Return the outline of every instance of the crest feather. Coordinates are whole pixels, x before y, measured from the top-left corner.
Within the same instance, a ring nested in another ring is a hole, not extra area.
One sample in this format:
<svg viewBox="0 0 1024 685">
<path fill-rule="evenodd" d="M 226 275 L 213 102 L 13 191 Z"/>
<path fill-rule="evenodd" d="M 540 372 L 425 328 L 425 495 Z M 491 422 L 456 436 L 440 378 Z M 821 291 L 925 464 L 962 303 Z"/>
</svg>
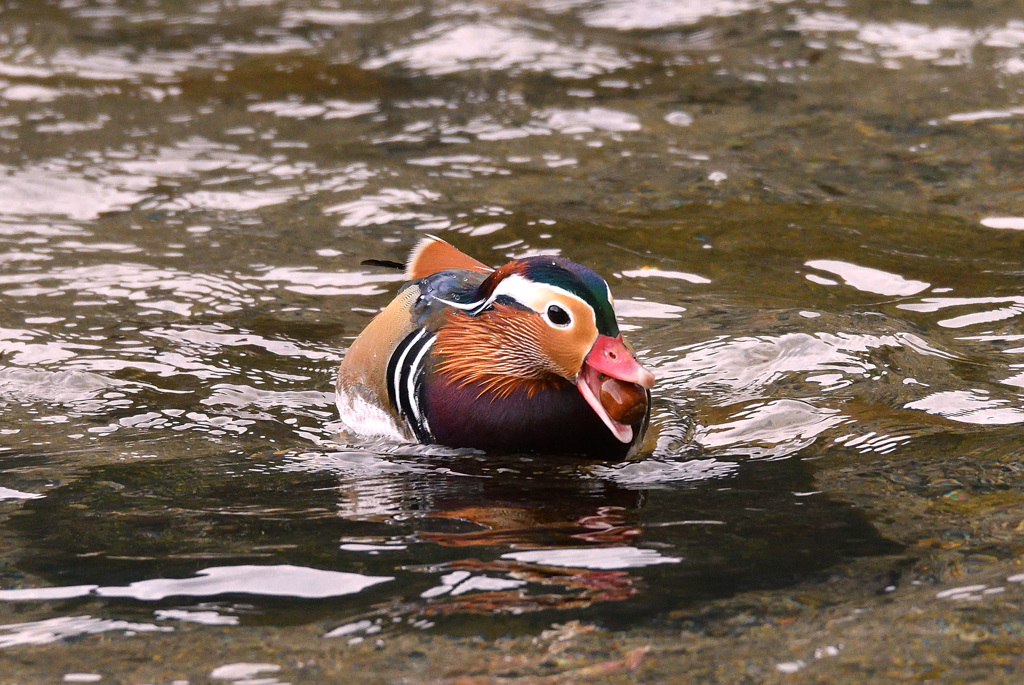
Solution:
<svg viewBox="0 0 1024 685">
<path fill-rule="evenodd" d="M 441 271 L 452 269 L 457 269 L 475 271 L 488 274 L 494 270 L 479 261 L 465 254 L 445 241 L 435 236 L 429 235 L 421 240 L 411 252 L 405 270 L 405 275 L 409 280 L 420 279 Z"/>
</svg>

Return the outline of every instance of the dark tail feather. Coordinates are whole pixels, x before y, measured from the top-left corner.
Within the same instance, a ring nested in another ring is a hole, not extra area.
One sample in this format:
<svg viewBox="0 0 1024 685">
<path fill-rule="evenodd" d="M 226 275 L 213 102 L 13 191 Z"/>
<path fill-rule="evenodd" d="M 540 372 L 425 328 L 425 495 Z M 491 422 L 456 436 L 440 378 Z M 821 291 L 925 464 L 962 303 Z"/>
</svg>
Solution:
<svg viewBox="0 0 1024 685">
<path fill-rule="evenodd" d="M 381 259 L 367 259 L 360 262 L 361 265 L 382 267 L 400 270 L 404 270 L 405 265 L 399 262 Z"/>
</svg>

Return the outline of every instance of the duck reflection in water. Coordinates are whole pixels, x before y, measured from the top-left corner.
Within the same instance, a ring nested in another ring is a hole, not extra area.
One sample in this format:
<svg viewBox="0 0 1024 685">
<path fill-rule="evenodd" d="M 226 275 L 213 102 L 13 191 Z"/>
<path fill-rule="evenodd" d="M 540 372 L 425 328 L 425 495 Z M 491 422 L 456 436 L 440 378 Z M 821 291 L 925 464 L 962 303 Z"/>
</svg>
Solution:
<svg viewBox="0 0 1024 685">
<path fill-rule="evenodd" d="M 641 536 L 641 530 L 632 524 L 645 498 L 642 493 L 620 488 L 610 483 L 579 480 L 578 473 L 562 473 L 539 466 L 534 472 L 518 467 L 522 481 L 514 477 L 497 482 L 490 478 L 475 482 L 479 485 L 434 500 L 431 510 L 425 513 L 417 538 L 443 547 L 524 550 L 541 558 L 531 561 L 517 559 L 515 552 L 490 560 L 469 556 L 439 565 L 428 565 L 412 568 L 431 573 L 446 572 L 445 577 L 463 584 L 473 578 L 502 578 L 496 588 L 486 592 L 460 592 L 457 583 L 449 590 L 443 585 L 431 590 L 419 610 L 429 616 L 463 613 L 517 613 L 547 609 L 580 609 L 596 603 L 623 601 L 638 594 L 637 580 L 626 570 L 611 568 L 592 568 L 595 551 L 613 559 L 618 548 L 633 550 L 632 543 Z M 545 554 L 555 563 L 544 563 Z"/>
<path fill-rule="evenodd" d="M 700 601 L 755 589 L 792 585 L 850 557 L 895 553 L 900 547 L 880 536 L 860 510 L 814 489 L 814 464 L 798 459 L 778 461 L 741 460 L 729 474 L 694 482 L 617 483 L 616 472 L 632 464 L 522 455 L 496 455 L 461 452 L 397 455 L 355 449 L 342 452 L 293 451 L 212 462 L 207 458 L 133 461 L 83 469 L 76 479 L 24 504 L 10 526 L 23 548 L 16 570 L 62 585 L 124 586 L 146 580 L 187 578 L 212 565 L 290 565 L 394 579 L 334 602 L 281 604 L 277 599 L 244 598 L 265 621 L 333 619 L 366 611 L 394 618 L 474 612 L 501 614 L 616 604 L 615 615 L 627 623 L 683 609 Z M 126 599 L 100 598 L 95 601 L 123 605 Z"/>
</svg>

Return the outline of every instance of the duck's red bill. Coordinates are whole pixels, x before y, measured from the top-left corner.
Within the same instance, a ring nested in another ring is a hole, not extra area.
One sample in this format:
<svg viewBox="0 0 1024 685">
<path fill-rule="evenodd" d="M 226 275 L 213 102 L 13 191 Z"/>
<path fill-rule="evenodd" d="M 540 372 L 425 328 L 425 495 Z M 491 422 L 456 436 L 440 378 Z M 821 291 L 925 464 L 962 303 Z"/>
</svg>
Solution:
<svg viewBox="0 0 1024 685">
<path fill-rule="evenodd" d="M 632 424 L 644 416 L 647 410 L 647 390 L 653 386 L 654 376 L 638 362 L 624 344 L 621 335 L 615 338 L 600 335 L 586 358 L 577 378 L 577 386 L 584 398 L 618 440 L 626 444 L 634 440 Z"/>
</svg>

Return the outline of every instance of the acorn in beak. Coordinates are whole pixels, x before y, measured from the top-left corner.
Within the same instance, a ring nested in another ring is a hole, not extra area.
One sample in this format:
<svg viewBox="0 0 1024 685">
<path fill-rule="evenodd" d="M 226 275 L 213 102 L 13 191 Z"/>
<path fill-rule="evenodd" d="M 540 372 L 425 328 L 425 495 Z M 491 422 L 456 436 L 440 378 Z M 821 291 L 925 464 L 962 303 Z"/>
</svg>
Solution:
<svg viewBox="0 0 1024 685">
<path fill-rule="evenodd" d="M 647 411 L 648 391 L 654 384 L 654 375 L 642 366 L 626 346 L 621 335 L 614 337 L 599 335 L 587 356 L 577 376 L 576 383 L 581 394 L 590 406 L 620 442 L 629 443 L 633 438 L 632 424 L 641 419 Z"/>
</svg>

